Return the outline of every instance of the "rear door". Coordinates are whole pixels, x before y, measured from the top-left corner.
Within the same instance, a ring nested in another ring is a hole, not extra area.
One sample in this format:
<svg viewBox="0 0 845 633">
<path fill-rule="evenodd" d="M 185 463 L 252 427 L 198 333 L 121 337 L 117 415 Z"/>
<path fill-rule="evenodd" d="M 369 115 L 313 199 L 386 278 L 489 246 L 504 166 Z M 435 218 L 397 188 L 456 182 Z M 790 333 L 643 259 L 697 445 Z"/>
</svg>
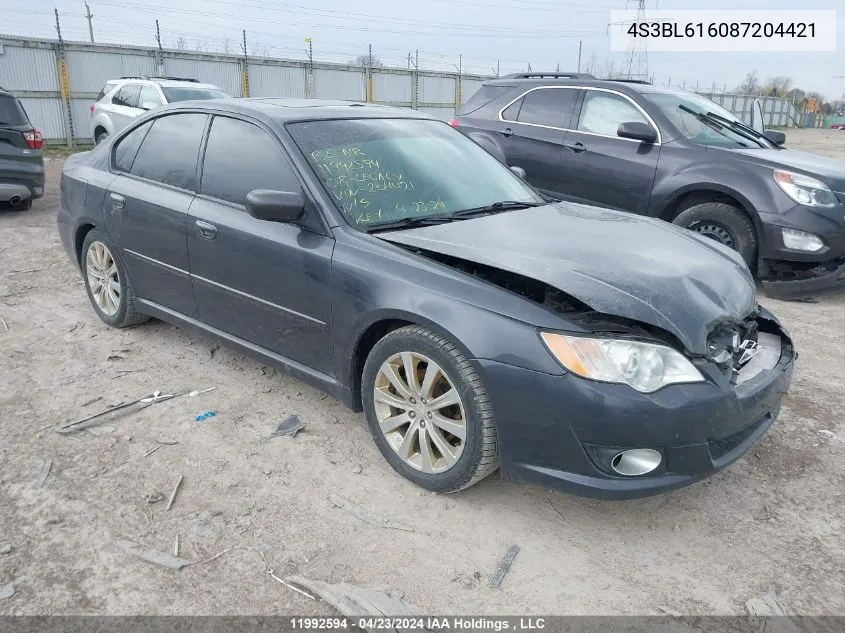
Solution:
<svg viewBox="0 0 845 633">
<path fill-rule="evenodd" d="M 555 194 L 558 186 L 558 176 L 566 127 L 569 123 L 580 89 L 572 87 L 540 87 L 529 91 L 503 109 L 499 115 L 500 122 L 498 131 L 501 136 L 500 146 L 504 151 L 508 165 L 522 167 L 525 171 L 528 182 L 547 193 Z"/>
<path fill-rule="evenodd" d="M 43 163 L 41 149 L 30 149 L 24 134 L 33 132 L 33 128 L 20 102 L 11 95 L 0 94 L 0 201 L 5 202 L 16 196 L 26 199 L 30 194 L 28 190 L 24 191 L 21 186 L 43 186 Z"/>
<path fill-rule="evenodd" d="M 331 344 L 327 326 L 331 318 L 330 274 L 334 240 L 321 232 L 316 209 L 307 210 L 304 224 L 282 223 L 259 220 L 245 213 L 245 198 L 250 191 L 261 189 L 300 192 L 302 188 L 290 161 L 271 131 L 252 122 L 238 118 L 215 116 L 209 132 L 202 165 L 200 193 L 191 206 L 188 239 L 194 290 L 201 320 L 209 325 L 289 359 L 327 374 L 332 374 Z"/>
<path fill-rule="evenodd" d="M 655 177 L 660 148 L 659 131 L 657 142 L 651 144 L 616 136 L 619 123 L 636 121 L 646 123 L 658 130 L 654 122 L 640 106 L 627 96 L 607 89 L 586 88 L 570 130 L 566 133 L 558 188 L 566 197 L 593 204 L 643 214 L 647 212 Z"/>
<path fill-rule="evenodd" d="M 125 127 L 136 117 L 143 113 L 139 106 L 139 101 L 141 85 L 130 83 L 125 85 L 112 96 L 110 111 L 112 120 L 114 127 L 113 133 Z"/>
<path fill-rule="evenodd" d="M 186 316 L 197 316 L 190 278 L 187 238 L 188 212 L 197 187 L 197 166 L 200 146 L 208 118 L 206 114 L 180 113 L 160 116 L 145 123 L 117 141 L 113 149 L 112 166 L 118 174 L 105 197 L 107 224 L 113 242 L 120 247 L 136 296 Z"/>
</svg>

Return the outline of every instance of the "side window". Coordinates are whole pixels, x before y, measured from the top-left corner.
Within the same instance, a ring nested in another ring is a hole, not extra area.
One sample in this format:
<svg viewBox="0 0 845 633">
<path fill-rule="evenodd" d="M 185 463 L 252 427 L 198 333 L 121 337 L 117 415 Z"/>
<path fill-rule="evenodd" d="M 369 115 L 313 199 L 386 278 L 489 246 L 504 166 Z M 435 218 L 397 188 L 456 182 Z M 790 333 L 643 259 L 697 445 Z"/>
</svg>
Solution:
<svg viewBox="0 0 845 633">
<path fill-rule="evenodd" d="M 299 191 L 300 185 L 293 170 L 285 159 L 280 148 L 266 132 L 255 125 L 240 120 L 217 116 L 212 122 L 204 157 L 200 192 L 205 195 L 244 206 L 247 194 L 256 189 L 266 189 L 286 191 Z"/>
<path fill-rule="evenodd" d="M 577 130 L 616 137 L 619 124 L 625 122 L 648 122 L 640 111 L 628 100 L 616 94 L 587 90 L 581 110 Z"/>
<path fill-rule="evenodd" d="M 154 104 L 158 106 L 162 104 L 161 99 L 155 89 L 151 86 L 146 85 L 141 87 L 138 102 L 138 107 L 141 107 L 145 104 Z"/>
<path fill-rule="evenodd" d="M 138 107 L 138 99 L 140 90 L 140 86 L 136 84 L 127 84 L 120 89 L 112 99 L 112 103 L 116 105 L 120 105 L 134 108 Z"/>
<path fill-rule="evenodd" d="M 96 99 L 98 102 L 102 100 L 104 96 L 108 93 L 117 85 L 113 82 L 106 82 L 99 93 Z"/>
<path fill-rule="evenodd" d="M 117 170 L 125 172 L 129 172 L 131 168 L 142 142 L 147 134 L 152 125 L 152 122 L 147 122 L 134 130 L 117 142 L 114 152 L 114 165 Z"/>
<path fill-rule="evenodd" d="M 517 121 L 519 112 L 523 102 L 523 99 L 519 99 L 506 108 L 502 113 L 502 118 L 506 121 Z"/>
<path fill-rule="evenodd" d="M 564 88 L 547 88 L 532 91 L 525 96 L 517 120 L 522 123 L 526 123 L 563 128 L 568 124 L 579 90 Z"/>
<path fill-rule="evenodd" d="M 138 152 L 130 171 L 133 175 L 189 190 L 196 190 L 197 159 L 207 117 L 205 114 L 186 113 L 161 116 L 155 119 Z"/>
</svg>

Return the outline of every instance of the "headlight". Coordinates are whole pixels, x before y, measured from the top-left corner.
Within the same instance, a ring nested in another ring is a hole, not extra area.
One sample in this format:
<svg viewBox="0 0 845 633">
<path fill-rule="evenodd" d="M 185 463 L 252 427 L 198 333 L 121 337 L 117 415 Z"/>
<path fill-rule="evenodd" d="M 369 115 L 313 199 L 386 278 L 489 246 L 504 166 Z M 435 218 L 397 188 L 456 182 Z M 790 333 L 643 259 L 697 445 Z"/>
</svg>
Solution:
<svg viewBox="0 0 845 633">
<path fill-rule="evenodd" d="M 597 381 L 626 384 L 643 393 L 650 393 L 670 384 L 700 382 L 704 380 L 700 372 L 682 355 L 668 346 L 621 339 L 610 339 L 568 336 L 556 333 L 542 332 L 541 337 L 552 355 L 568 370 L 582 377 Z"/>
<path fill-rule="evenodd" d="M 834 207 L 837 203 L 837 199 L 834 193 L 822 182 L 814 178 L 800 174 L 776 169 L 773 173 L 775 181 L 784 192 L 795 202 L 812 207 Z"/>
<path fill-rule="evenodd" d="M 813 234 L 798 230 L 786 228 L 782 228 L 782 234 L 784 245 L 788 248 L 799 250 L 814 252 L 824 248 L 824 243 L 821 238 Z"/>
</svg>

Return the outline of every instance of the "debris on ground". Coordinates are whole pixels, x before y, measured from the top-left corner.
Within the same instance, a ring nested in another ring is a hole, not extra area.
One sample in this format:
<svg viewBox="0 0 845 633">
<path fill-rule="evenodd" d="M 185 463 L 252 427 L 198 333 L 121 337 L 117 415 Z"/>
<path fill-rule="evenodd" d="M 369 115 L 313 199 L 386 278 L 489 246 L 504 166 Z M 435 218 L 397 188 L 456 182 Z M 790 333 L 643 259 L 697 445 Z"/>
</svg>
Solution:
<svg viewBox="0 0 845 633">
<path fill-rule="evenodd" d="M 280 423 L 270 436 L 271 437 L 277 437 L 288 436 L 295 438 L 298 432 L 304 428 L 304 424 L 302 423 L 297 415 L 291 415 Z"/>
<path fill-rule="evenodd" d="M 498 588 L 501 584 L 505 576 L 509 570 L 514 560 L 520 549 L 518 545 L 512 545 L 506 553 L 490 581 L 489 586 L 493 588 Z"/>
<path fill-rule="evenodd" d="M 476 587 L 481 579 L 481 573 L 476 570 L 473 574 L 469 575 L 463 572 L 458 573 L 455 577 L 452 578 L 452 582 L 458 583 L 465 589 L 472 589 Z"/>
<path fill-rule="evenodd" d="M 209 410 L 197 415 L 195 418 L 195 422 L 201 422 L 205 420 L 216 416 L 216 411 Z"/>
<path fill-rule="evenodd" d="M 352 469 L 352 473 L 355 474 L 361 474 L 362 472 L 362 468 L 360 464 L 356 464 Z"/>
<path fill-rule="evenodd" d="M 756 597 L 749 600 L 745 603 L 746 608 L 751 616 L 759 617 L 787 615 L 787 613 L 774 591 L 770 591 L 764 595 Z"/>
<path fill-rule="evenodd" d="M 146 452 L 143 456 L 145 458 L 160 449 L 162 445 L 160 444 L 159 444 L 154 447 Z"/>
<path fill-rule="evenodd" d="M 127 540 L 117 540 L 115 543 L 120 549 L 144 561 L 161 566 L 173 570 L 178 570 L 185 566 L 193 564 L 187 560 L 167 553 L 154 550 Z"/>
<path fill-rule="evenodd" d="M 546 502 L 551 508 L 560 518 L 565 520 L 564 516 L 559 509 L 555 506 L 550 497 L 545 497 Z"/>
<path fill-rule="evenodd" d="M 195 397 L 202 394 L 212 391 L 216 389 L 216 385 L 202 390 L 191 391 L 188 395 L 190 396 L 188 397 Z"/>
<path fill-rule="evenodd" d="M 331 494 L 329 498 L 330 502 L 335 506 L 346 510 L 356 517 L 367 523 L 380 527 L 405 531 L 414 532 L 414 528 L 397 521 L 382 516 L 372 512 L 365 508 L 340 495 L 335 494 Z"/>
<path fill-rule="evenodd" d="M 180 546 L 180 542 L 179 535 L 177 532 L 175 536 L 174 549 L 174 556 L 177 557 L 179 556 Z"/>
<path fill-rule="evenodd" d="M 172 491 L 167 503 L 166 510 L 169 511 L 173 504 L 176 496 L 181 486 L 184 476 L 180 475 Z"/>
<path fill-rule="evenodd" d="M 148 493 L 143 496 L 143 499 L 149 504 L 154 504 L 160 502 L 164 500 L 164 496 L 162 493 L 155 491 L 157 492 Z"/>
<path fill-rule="evenodd" d="M 156 391 L 150 394 L 129 402 L 123 402 L 111 406 L 99 412 L 82 419 L 72 422 L 60 425 L 55 430 L 60 433 L 67 433 L 71 431 L 82 430 L 79 428 L 74 428 L 93 420 L 120 410 L 123 410 L 134 405 L 141 404 L 147 406 L 183 395 L 182 393 L 172 394 L 162 394 L 161 391 Z"/>
<path fill-rule="evenodd" d="M 0 318 L 0 322 L 3 325 L 5 332 L 9 332 L 9 328 L 7 323 L 6 322 L 3 318 Z"/>
<path fill-rule="evenodd" d="M 0 585 L 0 600 L 12 597 L 15 593 L 15 587 L 10 583 L 5 585 Z"/>
<path fill-rule="evenodd" d="M 118 361 L 123 359 L 123 357 L 119 355 L 110 355 L 107 357 L 107 361 Z"/>
<path fill-rule="evenodd" d="M 837 436 L 834 432 L 824 429 L 822 429 L 817 431 L 818 435 L 819 435 L 824 438 L 830 440 L 835 440 Z"/>
<path fill-rule="evenodd" d="M 295 575 L 286 577 L 286 584 L 300 586 L 315 594 L 334 607 L 343 615 L 348 616 L 412 616 L 422 614 L 422 609 L 402 599 L 390 595 L 379 589 L 359 587 L 345 582 L 332 584 Z"/>
<path fill-rule="evenodd" d="M 6 555 L 10 554 L 13 550 L 12 546 L 9 544 L 3 544 L 5 545 L 0 545 L 0 555 Z"/>
<path fill-rule="evenodd" d="M 46 458 L 42 464 L 41 470 L 39 476 L 38 487 L 42 487 L 48 478 L 51 472 L 52 464 L 52 458 Z"/>
<path fill-rule="evenodd" d="M 670 616 L 676 618 L 680 618 L 684 616 L 681 613 L 677 611 L 667 607 L 659 605 L 655 607 L 660 611 Z"/>
<path fill-rule="evenodd" d="M 102 396 L 98 396 L 85 402 L 80 405 L 81 408 L 83 408 L 102 400 Z"/>
</svg>

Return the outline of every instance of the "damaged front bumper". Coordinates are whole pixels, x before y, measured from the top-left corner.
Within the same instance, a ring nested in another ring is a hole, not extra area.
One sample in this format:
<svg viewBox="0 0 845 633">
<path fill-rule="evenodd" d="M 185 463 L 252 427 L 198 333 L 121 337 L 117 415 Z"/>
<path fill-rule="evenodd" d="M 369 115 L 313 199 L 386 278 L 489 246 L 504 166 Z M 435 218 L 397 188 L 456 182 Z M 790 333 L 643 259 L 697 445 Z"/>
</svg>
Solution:
<svg viewBox="0 0 845 633">
<path fill-rule="evenodd" d="M 485 380 L 496 412 L 502 476 L 594 498 L 621 499 L 646 496 L 689 485 L 708 476 L 739 458 L 765 434 L 779 413 L 782 398 L 790 386 L 796 354 L 787 333 L 777 326 L 780 348 L 775 365 L 732 387 L 714 366 L 702 383 L 669 386 L 650 394 L 642 394 L 625 385 L 594 382 L 570 374 L 548 375 L 489 360 L 476 360 Z M 626 450 L 646 448 L 660 452 L 660 465 L 648 474 L 632 476 L 617 475 L 612 466 L 613 457 Z"/>
<path fill-rule="evenodd" d="M 800 299 L 838 291 L 845 288 L 845 257 L 807 268 L 805 266 L 802 270 L 792 271 L 792 275 L 766 279 L 762 281 L 763 289 L 768 297 L 781 300 Z"/>
</svg>

